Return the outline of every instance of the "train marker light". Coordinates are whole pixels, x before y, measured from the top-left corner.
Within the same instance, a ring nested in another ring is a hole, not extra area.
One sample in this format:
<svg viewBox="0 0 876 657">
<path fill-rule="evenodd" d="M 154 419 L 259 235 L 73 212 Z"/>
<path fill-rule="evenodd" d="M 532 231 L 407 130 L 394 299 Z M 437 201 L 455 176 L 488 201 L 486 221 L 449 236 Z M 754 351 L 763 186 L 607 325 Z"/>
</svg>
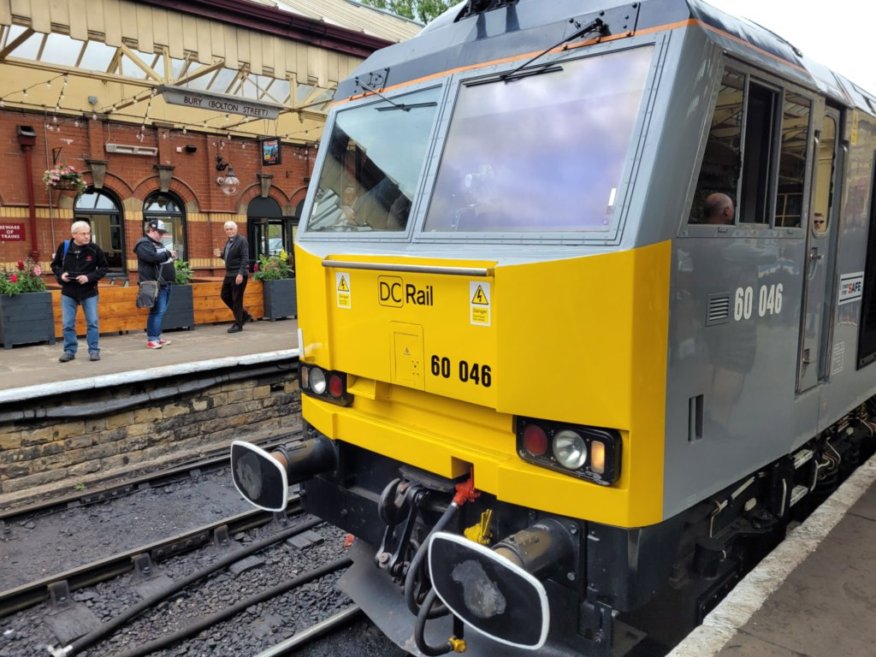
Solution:
<svg viewBox="0 0 876 657">
<path fill-rule="evenodd" d="M 547 453 L 548 447 L 548 439 L 544 429 L 537 425 L 533 424 L 528 424 L 523 431 L 523 448 L 532 456 L 542 456 Z"/>
<path fill-rule="evenodd" d="M 545 588 L 537 578 L 516 564 L 488 548 L 457 535 L 444 532 L 436 532 L 429 538 L 428 565 L 435 592 L 444 604 L 467 625 L 497 642 L 527 650 L 538 650 L 545 644 L 550 623 L 550 612 Z"/>
<path fill-rule="evenodd" d="M 231 467 L 233 482 L 239 493 L 254 506 L 269 511 L 284 511 L 288 502 L 288 481 L 285 463 L 281 463 L 274 455 L 255 445 L 242 441 L 234 440 L 231 447 Z"/>
<path fill-rule="evenodd" d="M 343 396 L 345 392 L 345 387 L 343 379 L 338 373 L 331 373 L 328 380 L 328 390 L 330 395 L 335 398 L 339 398 Z"/>
<path fill-rule="evenodd" d="M 516 422 L 516 450 L 520 458 L 535 465 L 576 477 L 601 485 L 612 485 L 620 478 L 622 443 L 620 431 L 533 418 L 517 417 Z M 547 445 L 542 449 L 542 434 Z"/>
<path fill-rule="evenodd" d="M 590 446 L 590 470 L 600 475 L 605 473 L 606 453 L 606 446 L 602 441 L 596 440 L 592 440 Z"/>
<path fill-rule="evenodd" d="M 576 470 L 584 466 L 587 460 L 587 446 L 584 440 L 578 433 L 568 430 L 564 430 L 557 433 L 552 442 L 552 448 L 553 454 L 559 464 L 571 470 Z"/>
<path fill-rule="evenodd" d="M 347 406 L 353 404 L 353 395 L 348 393 L 347 384 L 347 374 L 343 372 L 326 370 L 314 365 L 299 364 L 299 384 L 301 392 L 338 405 Z"/>
</svg>

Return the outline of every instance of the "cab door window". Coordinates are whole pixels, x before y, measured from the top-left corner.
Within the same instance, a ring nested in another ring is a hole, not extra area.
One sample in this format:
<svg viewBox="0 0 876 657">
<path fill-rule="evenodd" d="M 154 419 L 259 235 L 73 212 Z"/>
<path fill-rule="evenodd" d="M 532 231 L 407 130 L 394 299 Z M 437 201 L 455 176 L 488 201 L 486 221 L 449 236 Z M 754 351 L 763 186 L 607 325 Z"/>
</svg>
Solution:
<svg viewBox="0 0 876 657">
<path fill-rule="evenodd" d="M 799 94 L 777 88 L 751 78 L 749 74 L 727 68 L 724 74 L 718 94 L 691 210 L 690 224 L 750 224 L 770 226 L 774 215 L 776 227 L 800 227 L 802 220 L 802 204 L 810 126 L 811 101 Z"/>
</svg>

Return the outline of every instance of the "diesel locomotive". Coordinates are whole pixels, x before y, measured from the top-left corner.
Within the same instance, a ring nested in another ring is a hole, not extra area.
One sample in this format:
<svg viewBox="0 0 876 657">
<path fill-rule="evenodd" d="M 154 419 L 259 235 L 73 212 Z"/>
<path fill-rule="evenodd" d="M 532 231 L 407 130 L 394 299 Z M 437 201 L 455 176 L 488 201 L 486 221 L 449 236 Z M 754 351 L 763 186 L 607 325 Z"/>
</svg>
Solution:
<svg viewBox="0 0 876 657">
<path fill-rule="evenodd" d="M 305 439 L 269 453 L 244 441 L 232 444 L 233 480 L 243 495 L 261 508 L 283 509 L 290 485 L 299 484 L 306 509 L 356 536 L 353 566 L 340 585 L 391 638 L 414 655 L 621 655 L 647 631 L 661 642 L 662 614 L 698 621 L 752 564 L 781 540 L 790 524 L 825 496 L 873 449 L 871 401 L 876 391 L 876 237 L 873 227 L 876 97 L 808 58 L 792 44 L 754 23 L 725 14 L 698 0 L 467 0 L 447 11 L 411 40 L 375 53 L 339 85 L 323 136 L 295 247 L 299 312 L 300 386 Z"/>
</svg>

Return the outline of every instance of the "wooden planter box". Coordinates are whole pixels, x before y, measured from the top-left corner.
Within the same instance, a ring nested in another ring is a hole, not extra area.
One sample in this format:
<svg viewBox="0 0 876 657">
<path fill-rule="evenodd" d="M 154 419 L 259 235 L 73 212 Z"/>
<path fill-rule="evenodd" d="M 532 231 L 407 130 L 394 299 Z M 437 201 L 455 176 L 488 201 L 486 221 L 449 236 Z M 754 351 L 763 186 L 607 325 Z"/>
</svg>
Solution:
<svg viewBox="0 0 876 657">
<path fill-rule="evenodd" d="M 171 285 L 169 305 L 162 320 L 161 330 L 164 331 L 176 329 L 193 329 L 195 324 L 193 298 L 193 290 L 191 285 Z"/>
<path fill-rule="evenodd" d="M 269 280 L 261 281 L 263 288 L 264 318 L 272 320 L 288 317 L 297 317 L 297 305 L 296 282 L 294 278 L 291 279 Z"/>
<path fill-rule="evenodd" d="M 133 331 L 144 332 L 149 310 L 136 308 L 137 285 L 109 285 L 101 281 L 99 288 L 99 330 L 101 334 Z M 175 286 L 171 293 L 170 305 L 163 321 L 163 330 L 169 329 L 169 321 L 174 321 L 169 316 L 175 304 L 189 297 L 194 319 L 185 316 L 181 322 L 173 322 L 183 327 L 220 323 L 229 323 L 233 321 L 231 313 L 221 300 L 221 278 L 214 281 L 203 280 L 187 286 Z M 261 281 L 250 280 L 245 295 L 245 306 L 255 319 L 263 316 Z M 62 336 L 60 289 L 53 289 L 51 293 L 54 310 L 54 336 Z M 86 328 L 83 313 L 78 311 L 76 325 L 77 335 L 85 336 Z"/>
<path fill-rule="evenodd" d="M 9 296 L 0 296 L 0 341 L 7 350 L 16 345 L 42 342 L 55 343 L 55 335 L 53 323 L 53 312 L 52 295 L 48 292 L 38 292 Z"/>
</svg>

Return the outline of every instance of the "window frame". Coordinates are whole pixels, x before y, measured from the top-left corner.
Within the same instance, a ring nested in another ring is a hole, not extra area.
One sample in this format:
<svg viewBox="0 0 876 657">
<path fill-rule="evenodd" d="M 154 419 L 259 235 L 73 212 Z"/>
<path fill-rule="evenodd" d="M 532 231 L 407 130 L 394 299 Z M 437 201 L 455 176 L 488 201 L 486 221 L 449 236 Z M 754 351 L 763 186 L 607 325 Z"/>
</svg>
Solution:
<svg viewBox="0 0 876 657">
<path fill-rule="evenodd" d="M 155 219 L 170 223 L 173 229 L 179 221 L 179 238 L 182 242 L 181 246 L 177 241 L 177 234 L 175 230 L 169 231 L 174 239 L 174 247 L 177 251 L 179 259 L 188 261 L 191 257 L 188 248 L 187 225 L 187 214 L 184 202 L 178 195 L 170 191 L 164 192 L 156 190 L 144 196 L 143 205 L 143 226 L 141 226 L 141 234 L 145 234 L 142 229 L 148 221 Z M 147 201 L 160 196 L 166 196 L 179 208 L 178 212 L 146 210 Z"/>
<path fill-rule="evenodd" d="M 644 79 L 641 96 L 621 166 L 613 212 L 609 222 L 609 230 L 597 232 L 459 232 L 424 232 L 425 216 L 434 191 L 438 168 L 447 142 L 449 125 L 461 87 L 478 79 L 511 72 L 525 60 L 491 64 L 454 73 L 438 81 L 430 80 L 404 87 L 404 95 L 387 95 L 393 102 L 409 93 L 440 86 L 438 112 L 433 127 L 422 170 L 418 179 L 406 227 L 404 231 L 345 232 L 311 231 L 303 221 L 295 239 L 302 242 L 360 241 L 365 242 L 374 240 L 397 243 L 411 243 L 546 244 L 600 246 L 617 246 L 621 241 L 630 208 L 630 201 L 636 190 L 636 173 L 641 163 L 645 149 L 645 132 L 658 95 L 655 91 L 668 44 L 667 34 L 630 36 L 622 42 L 609 42 L 589 46 L 586 51 L 568 50 L 532 65 L 537 68 L 540 63 L 557 64 L 642 48 L 651 48 L 653 52 Z M 366 98 L 342 103 L 331 110 L 326 123 L 325 134 L 333 130 L 340 112 L 383 101 L 372 94 Z M 316 184 L 309 188 L 301 216 L 309 219 L 315 203 Z M 314 167 L 314 177 L 322 175 L 329 149 L 321 147 Z M 430 191 L 427 199 L 424 191 Z"/>
<path fill-rule="evenodd" d="M 823 100 L 816 92 L 731 57 L 725 57 L 720 73 L 716 77 L 710 97 L 710 112 L 705 125 L 692 174 L 689 197 L 679 231 L 679 236 L 776 237 L 800 237 L 808 227 L 805 218 L 808 214 L 810 201 L 815 117 L 823 107 Z M 740 169 L 734 201 L 736 211 L 733 224 L 713 225 L 693 221 L 695 207 L 700 190 L 700 179 L 712 126 L 712 121 L 725 74 L 729 70 L 744 77 L 742 130 L 740 137 L 742 143 Z M 770 142 L 770 160 L 768 168 L 767 199 L 769 210 L 766 222 L 740 221 L 739 200 L 745 183 L 743 177 L 746 172 L 745 157 L 745 144 L 749 123 L 749 91 L 752 83 L 774 94 L 775 103 Z M 809 101 L 809 113 L 805 139 L 806 147 L 801 206 L 801 220 L 799 226 L 776 226 L 778 202 L 785 101 L 789 93 Z"/>
<path fill-rule="evenodd" d="M 117 266 L 111 266 L 108 270 L 108 275 L 112 277 L 118 276 L 123 277 L 127 276 L 128 268 L 128 261 L 126 255 L 125 216 L 123 205 L 116 195 L 107 189 L 99 189 L 89 186 L 83 193 L 78 195 L 74 202 L 73 209 L 73 221 L 87 221 L 92 231 L 92 241 L 100 247 L 109 257 L 111 253 L 118 252 L 121 264 Z M 114 235 L 119 239 L 119 248 L 110 250 L 96 240 L 99 231 L 95 231 L 94 220 L 97 216 L 104 217 L 108 220 L 108 233 L 111 241 Z M 96 206 L 90 209 L 77 207 L 83 198 L 90 195 L 95 195 L 98 199 L 103 196 L 113 204 L 114 209 L 103 209 Z"/>
</svg>

